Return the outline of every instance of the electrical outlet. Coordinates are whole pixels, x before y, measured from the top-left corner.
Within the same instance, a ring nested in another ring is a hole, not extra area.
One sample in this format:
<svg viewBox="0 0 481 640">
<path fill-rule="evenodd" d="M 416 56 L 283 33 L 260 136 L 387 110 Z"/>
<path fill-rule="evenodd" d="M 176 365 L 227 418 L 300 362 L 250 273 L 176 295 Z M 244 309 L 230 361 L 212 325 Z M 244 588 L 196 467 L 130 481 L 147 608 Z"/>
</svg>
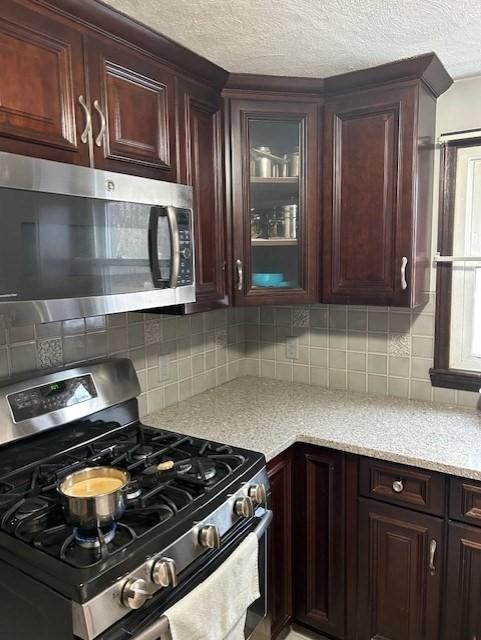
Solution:
<svg viewBox="0 0 481 640">
<path fill-rule="evenodd" d="M 162 382 L 166 381 L 170 379 L 170 357 L 167 353 L 159 356 L 158 360 L 159 374 L 159 381 Z"/>
<path fill-rule="evenodd" d="M 287 336 L 286 339 L 286 358 L 289 359 L 293 359 L 293 360 L 298 358 L 298 344 L 297 337 L 293 336 Z"/>
</svg>

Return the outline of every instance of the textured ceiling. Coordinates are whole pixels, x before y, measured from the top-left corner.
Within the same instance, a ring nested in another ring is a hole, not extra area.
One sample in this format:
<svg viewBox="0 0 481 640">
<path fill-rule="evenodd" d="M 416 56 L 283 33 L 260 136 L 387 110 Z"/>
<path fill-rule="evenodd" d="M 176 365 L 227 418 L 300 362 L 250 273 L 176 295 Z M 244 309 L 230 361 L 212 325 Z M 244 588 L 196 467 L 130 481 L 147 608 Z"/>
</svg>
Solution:
<svg viewBox="0 0 481 640">
<path fill-rule="evenodd" d="M 107 0 L 108 4 L 146 24 L 232 72 L 322 77 L 367 67 L 431 51 L 437 53 L 453 77 L 481 74 L 481 0 Z"/>
</svg>

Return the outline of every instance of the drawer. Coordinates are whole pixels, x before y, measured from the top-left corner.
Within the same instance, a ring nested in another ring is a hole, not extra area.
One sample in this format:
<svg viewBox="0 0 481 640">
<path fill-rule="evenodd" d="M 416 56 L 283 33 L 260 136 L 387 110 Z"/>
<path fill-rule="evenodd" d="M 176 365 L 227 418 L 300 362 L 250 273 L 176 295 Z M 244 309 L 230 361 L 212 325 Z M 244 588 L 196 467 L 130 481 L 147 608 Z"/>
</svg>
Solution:
<svg viewBox="0 0 481 640">
<path fill-rule="evenodd" d="M 481 482 L 459 478 L 450 478 L 450 494 L 449 517 L 454 520 L 458 520 L 464 522 L 477 526 L 481 526 Z"/>
<path fill-rule="evenodd" d="M 387 462 L 362 457 L 360 468 L 360 491 L 363 496 L 373 498 L 391 503 L 405 506 L 409 508 L 437 515 L 444 515 L 445 509 L 445 478 L 443 474 Z"/>
</svg>

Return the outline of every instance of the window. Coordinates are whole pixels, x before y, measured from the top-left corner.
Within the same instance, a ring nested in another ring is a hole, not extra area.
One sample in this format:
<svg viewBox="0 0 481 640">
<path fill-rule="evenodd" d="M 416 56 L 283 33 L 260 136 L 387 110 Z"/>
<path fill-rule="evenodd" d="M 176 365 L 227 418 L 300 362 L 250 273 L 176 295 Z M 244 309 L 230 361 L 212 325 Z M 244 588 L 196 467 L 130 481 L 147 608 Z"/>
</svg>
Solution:
<svg viewBox="0 0 481 640">
<path fill-rule="evenodd" d="M 452 141 L 446 144 L 443 154 L 440 217 L 439 250 L 442 255 L 456 257 L 451 261 L 437 263 L 437 299 L 435 357 L 434 367 L 431 371 L 431 379 L 434 386 L 438 386 L 477 391 L 481 388 L 481 139 Z M 458 259 L 467 257 L 472 260 Z"/>
</svg>

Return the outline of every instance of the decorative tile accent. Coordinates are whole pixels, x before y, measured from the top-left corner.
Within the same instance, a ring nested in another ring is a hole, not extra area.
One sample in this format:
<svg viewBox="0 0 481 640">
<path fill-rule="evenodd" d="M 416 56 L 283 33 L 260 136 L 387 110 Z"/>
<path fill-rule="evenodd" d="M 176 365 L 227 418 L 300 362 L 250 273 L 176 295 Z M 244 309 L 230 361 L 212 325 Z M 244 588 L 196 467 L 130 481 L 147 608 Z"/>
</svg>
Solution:
<svg viewBox="0 0 481 640">
<path fill-rule="evenodd" d="M 216 329 L 215 332 L 215 341 L 216 347 L 221 348 L 225 348 L 227 344 L 227 330 L 225 329 Z"/>
<path fill-rule="evenodd" d="M 149 345 L 161 342 L 162 338 L 162 323 L 160 319 L 155 319 L 157 320 L 150 321 L 145 324 L 145 344 Z"/>
<path fill-rule="evenodd" d="M 411 351 L 411 339 L 409 334 L 402 334 L 394 333 L 389 336 L 389 355 L 398 357 L 405 356 L 409 356 Z"/>
<path fill-rule="evenodd" d="M 50 339 L 42 340 L 37 343 L 37 351 L 40 368 L 45 369 L 63 366 L 63 350 L 62 341 L 59 337 L 55 339 Z"/>
<path fill-rule="evenodd" d="M 310 316 L 309 311 L 309 307 L 295 306 L 293 313 L 293 327 L 305 328 L 309 327 L 309 318 Z"/>
</svg>

